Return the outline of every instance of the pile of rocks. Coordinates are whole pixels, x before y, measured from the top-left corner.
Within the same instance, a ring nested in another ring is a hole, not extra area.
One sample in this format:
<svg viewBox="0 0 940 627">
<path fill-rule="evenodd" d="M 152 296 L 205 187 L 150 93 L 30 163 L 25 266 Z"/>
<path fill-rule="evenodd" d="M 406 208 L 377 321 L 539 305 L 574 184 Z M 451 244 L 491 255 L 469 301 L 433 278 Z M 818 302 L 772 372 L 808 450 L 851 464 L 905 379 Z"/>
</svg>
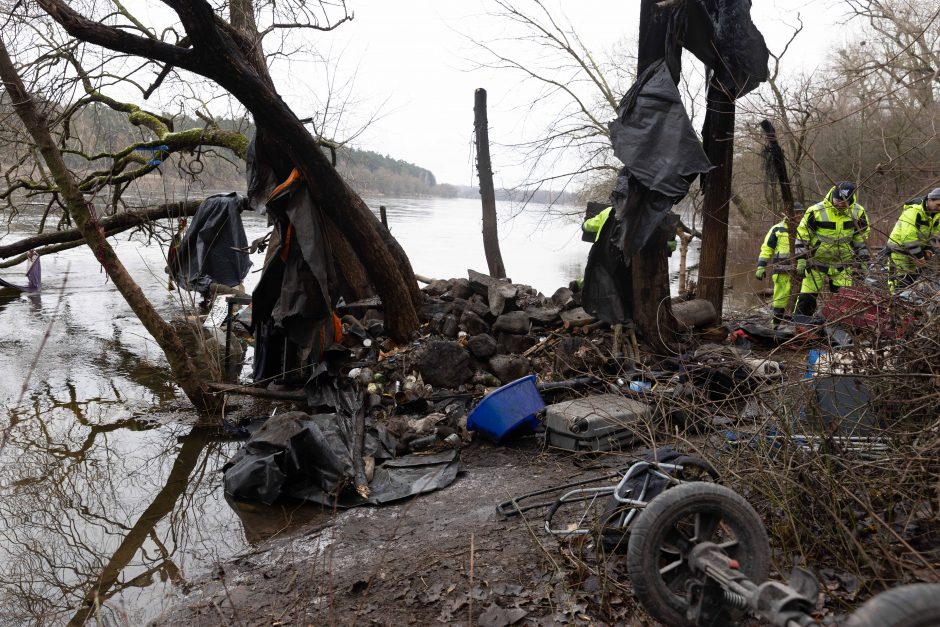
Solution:
<svg viewBox="0 0 940 627">
<path fill-rule="evenodd" d="M 470 270 L 468 278 L 433 281 L 423 289 L 426 301 L 419 311 L 423 332 L 430 337 L 417 356 L 415 364 L 424 381 L 430 385 L 453 389 L 475 383 L 490 385 L 504 384 L 531 373 L 534 366 L 529 356 L 552 340 L 550 335 L 562 327 L 573 328 L 595 324 L 595 320 L 580 307 L 579 294 L 568 288 L 560 288 L 549 298 L 529 286 L 513 283 L 506 279 L 498 279 Z M 577 352 L 584 343 L 583 337 L 579 339 L 571 352 Z"/>
</svg>

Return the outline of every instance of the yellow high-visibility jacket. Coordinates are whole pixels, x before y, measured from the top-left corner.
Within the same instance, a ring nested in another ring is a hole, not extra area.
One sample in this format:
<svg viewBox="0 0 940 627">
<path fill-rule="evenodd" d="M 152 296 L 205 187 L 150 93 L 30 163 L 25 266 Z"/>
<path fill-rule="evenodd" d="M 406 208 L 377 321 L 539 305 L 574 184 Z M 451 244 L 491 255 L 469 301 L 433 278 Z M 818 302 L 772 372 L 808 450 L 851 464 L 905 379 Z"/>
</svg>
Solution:
<svg viewBox="0 0 940 627">
<path fill-rule="evenodd" d="M 761 267 L 773 264 L 772 274 L 789 272 L 792 268 L 790 261 L 790 238 L 786 222 L 785 219 L 770 228 L 762 244 L 757 265 Z"/>
<path fill-rule="evenodd" d="M 583 222 L 582 229 L 586 232 L 595 234 L 594 241 L 596 242 L 604 225 L 613 207 L 607 207 L 591 218 Z"/>
<path fill-rule="evenodd" d="M 925 257 L 927 250 L 931 250 L 936 240 L 940 235 L 940 214 L 928 214 L 925 209 L 926 200 L 922 198 L 908 201 L 904 206 L 901 214 L 890 234 L 887 244 L 888 249 L 891 253 L 891 261 L 896 268 L 904 272 L 916 272 L 916 267 L 912 259 L 920 259 Z"/>
<path fill-rule="evenodd" d="M 870 233 L 870 227 L 864 207 L 856 202 L 857 195 L 853 195 L 846 209 L 838 209 L 832 203 L 833 186 L 823 200 L 807 209 L 799 225 L 794 243 L 794 251 L 797 256 L 807 258 L 809 267 L 817 269 L 842 269 L 850 266 L 856 258 L 868 256 L 865 243 Z"/>
</svg>

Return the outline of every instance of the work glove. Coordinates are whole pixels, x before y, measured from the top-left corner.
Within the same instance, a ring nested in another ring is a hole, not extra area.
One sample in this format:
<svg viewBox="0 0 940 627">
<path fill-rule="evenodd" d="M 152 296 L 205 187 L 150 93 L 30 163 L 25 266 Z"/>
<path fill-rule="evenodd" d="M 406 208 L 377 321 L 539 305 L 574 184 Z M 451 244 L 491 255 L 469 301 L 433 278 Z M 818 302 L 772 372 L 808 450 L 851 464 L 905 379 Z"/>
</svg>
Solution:
<svg viewBox="0 0 940 627">
<path fill-rule="evenodd" d="M 755 275 L 756 279 L 760 281 L 764 280 L 766 273 L 766 268 L 763 266 L 759 266 L 756 270 Z"/>
<path fill-rule="evenodd" d="M 796 265 L 798 275 L 801 277 L 805 276 L 806 272 L 807 264 L 807 260 L 804 258 L 802 258 L 797 260 L 797 267 Z"/>
<path fill-rule="evenodd" d="M 675 237 L 666 241 L 666 244 L 668 252 L 667 255 L 670 256 L 676 251 L 677 247 L 677 243 Z"/>
</svg>

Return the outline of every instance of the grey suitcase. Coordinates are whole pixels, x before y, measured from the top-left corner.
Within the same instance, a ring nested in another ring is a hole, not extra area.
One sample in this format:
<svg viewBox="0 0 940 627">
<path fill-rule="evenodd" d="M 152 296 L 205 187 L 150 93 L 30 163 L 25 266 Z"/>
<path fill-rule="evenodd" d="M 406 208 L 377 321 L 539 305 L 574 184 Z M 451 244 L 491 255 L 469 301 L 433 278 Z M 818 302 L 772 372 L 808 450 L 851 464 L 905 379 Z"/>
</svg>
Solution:
<svg viewBox="0 0 940 627">
<path fill-rule="evenodd" d="M 608 451 L 625 449 L 637 441 L 639 435 L 647 431 L 646 427 L 652 416 L 652 409 L 650 405 L 617 394 L 602 394 L 576 399 L 547 406 L 545 412 L 546 443 L 550 446 L 576 451 Z"/>
</svg>

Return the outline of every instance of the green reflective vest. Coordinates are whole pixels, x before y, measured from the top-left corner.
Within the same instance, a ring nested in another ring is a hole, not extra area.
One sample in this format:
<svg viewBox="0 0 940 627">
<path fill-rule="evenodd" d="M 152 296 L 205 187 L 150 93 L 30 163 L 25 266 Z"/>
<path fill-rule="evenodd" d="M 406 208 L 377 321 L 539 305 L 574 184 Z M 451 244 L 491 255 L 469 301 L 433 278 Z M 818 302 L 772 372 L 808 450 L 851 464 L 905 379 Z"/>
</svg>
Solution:
<svg viewBox="0 0 940 627">
<path fill-rule="evenodd" d="M 591 218 L 583 222 L 582 228 L 585 232 L 594 233 L 595 235 L 594 240 L 596 242 L 604 225 L 613 207 L 607 207 Z"/>
</svg>

